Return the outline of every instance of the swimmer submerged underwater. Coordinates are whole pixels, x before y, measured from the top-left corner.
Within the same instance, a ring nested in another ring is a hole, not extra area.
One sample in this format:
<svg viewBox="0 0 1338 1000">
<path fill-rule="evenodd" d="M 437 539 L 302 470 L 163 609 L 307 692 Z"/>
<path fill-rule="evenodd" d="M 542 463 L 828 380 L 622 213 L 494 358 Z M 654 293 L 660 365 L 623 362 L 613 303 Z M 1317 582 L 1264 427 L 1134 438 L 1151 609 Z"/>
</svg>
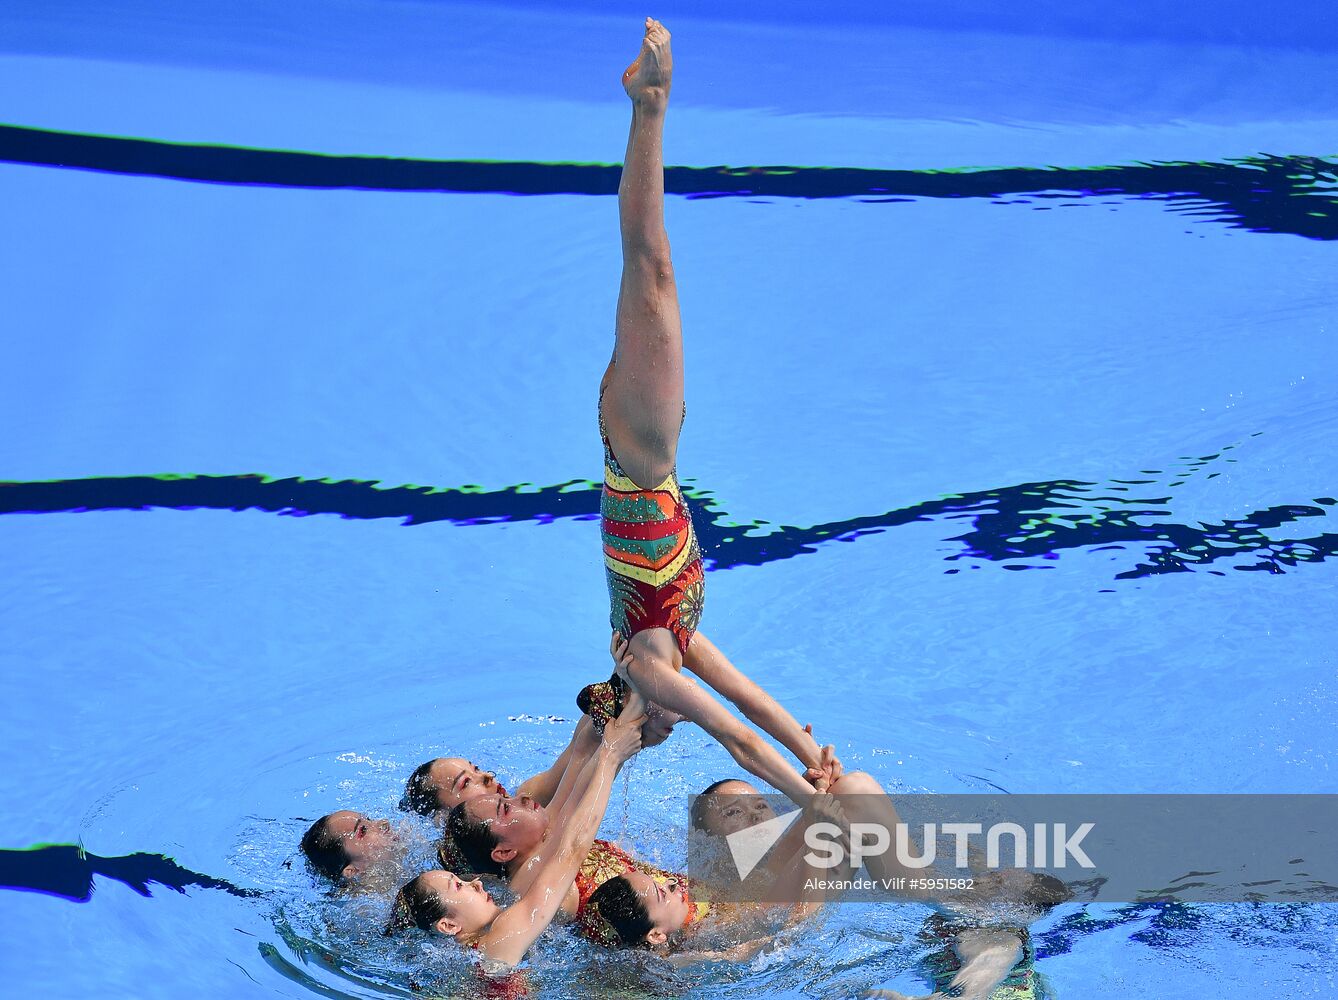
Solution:
<svg viewBox="0 0 1338 1000">
<path fill-rule="evenodd" d="M 0 337 L 1 704 L 10 756 L 0 774 L 8 820 L 0 894 L 5 995 L 166 998 L 188 983 L 199 996 L 738 996 L 1249 997 L 1324 993 L 1338 935 L 1328 907 L 1101 895 L 1082 879 L 994 884 L 988 906 L 917 887 L 892 900 L 835 888 L 843 868 L 805 880 L 803 830 L 835 828 L 826 846 L 897 818 L 945 821 L 932 799 L 1087 794 L 1311 793 L 1329 786 L 1335 527 L 1333 275 L 1332 108 L 1338 96 L 1338 38 L 1311 0 L 1270 19 L 1236 3 L 996 8 L 961 5 L 637 9 L 315 0 L 174 6 L 155 0 L 68 11 L 20 0 L 0 11 L 0 170 L 12 238 L 0 245 L 10 337 Z M 642 699 L 639 750 L 602 787 L 579 779 L 620 741 L 619 712 Z M 1156 888 L 1219 866 L 1194 851 Z M 1309 851 L 1283 874 L 1327 878 Z M 747 851 L 789 823 L 760 862 Z M 872 878 L 892 853 L 851 873 Z"/>
</svg>

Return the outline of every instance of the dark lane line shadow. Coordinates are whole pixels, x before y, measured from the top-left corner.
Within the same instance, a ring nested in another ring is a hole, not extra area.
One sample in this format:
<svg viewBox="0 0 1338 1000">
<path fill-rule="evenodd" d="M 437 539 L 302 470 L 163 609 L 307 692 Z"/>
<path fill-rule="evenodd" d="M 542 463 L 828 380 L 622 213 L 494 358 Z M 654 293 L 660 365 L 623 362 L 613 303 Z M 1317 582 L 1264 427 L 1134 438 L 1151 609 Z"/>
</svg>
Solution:
<svg viewBox="0 0 1338 1000">
<path fill-rule="evenodd" d="M 1113 578 L 1118 581 L 1200 569 L 1224 576 L 1217 563 L 1238 570 L 1280 574 L 1303 563 L 1317 563 L 1338 555 L 1338 532 L 1325 532 L 1301 539 L 1277 540 L 1264 533 L 1304 518 L 1325 517 L 1335 498 L 1315 497 L 1309 503 L 1277 505 L 1212 524 L 1180 524 L 1168 519 L 1173 489 L 1224 457 L 1230 444 L 1213 456 L 1185 456 L 1183 469 L 1142 471 L 1151 478 L 1094 483 L 1072 480 L 1029 483 L 942 497 L 887 511 L 804 527 L 733 521 L 710 492 L 684 484 L 708 570 L 761 565 L 812 553 L 833 542 L 849 542 L 917 521 L 965 521 L 967 530 L 944 539 L 960 546 L 945 558 L 947 575 L 996 563 L 1009 571 L 1050 569 L 1064 550 L 1129 551 Z M 377 481 L 280 479 L 250 474 L 231 476 L 133 476 L 35 482 L 0 482 L 0 515 L 151 509 L 261 510 L 287 516 L 334 514 L 347 519 L 399 519 L 406 527 L 442 522 L 460 526 L 598 519 L 600 486 L 584 479 L 538 489 L 527 483 L 491 491 L 469 486 L 449 490 L 407 485 L 382 489 Z"/>
<path fill-rule="evenodd" d="M 172 859 L 161 854 L 139 853 L 123 856 L 105 857 L 89 853 L 76 844 L 37 845 L 27 849 L 0 849 L 0 889 L 36 892 L 60 897 L 73 902 L 86 902 L 91 899 L 95 888 L 94 876 L 101 876 L 127 885 L 142 896 L 151 897 L 150 885 L 160 885 L 184 894 L 188 887 L 217 889 L 239 897 L 248 898 L 263 895 L 259 891 L 239 887 L 227 881 L 192 871 L 179 865 Z"/>
<path fill-rule="evenodd" d="M 665 168 L 665 192 L 695 198 L 723 197 L 827 199 L 852 198 L 871 203 L 892 203 L 917 198 L 989 198 L 1000 204 L 1026 204 L 1041 210 L 1098 203 L 1088 199 L 1129 196 L 1165 201 L 1172 210 L 1254 232 L 1291 234 L 1319 240 L 1338 240 L 1338 200 L 1330 196 L 1338 177 L 1338 160 L 1315 156 L 1262 155 L 1219 162 L 1159 162 L 1079 168 L 1007 168 L 972 170 L 906 170 L 803 166 L 695 167 L 673 166 Z M 442 161 L 372 156 L 343 156 L 71 133 L 0 124 L 0 161 L 22 164 L 235 185 L 415 192 L 617 195 L 621 165 L 482 161 Z M 1034 205 L 1026 195 L 1048 203 Z"/>
</svg>

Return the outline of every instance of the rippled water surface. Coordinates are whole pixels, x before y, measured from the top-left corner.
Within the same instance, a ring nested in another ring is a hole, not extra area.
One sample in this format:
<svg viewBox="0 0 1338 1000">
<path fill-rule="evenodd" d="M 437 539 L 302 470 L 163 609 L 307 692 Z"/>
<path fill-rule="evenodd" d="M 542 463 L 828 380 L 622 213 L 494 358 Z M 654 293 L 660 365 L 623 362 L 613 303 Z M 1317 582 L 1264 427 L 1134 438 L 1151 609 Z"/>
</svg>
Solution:
<svg viewBox="0 0 1338 1000">
<path fill-rule="evenodd" d="M 350 2 L 173 6 L 140 0 L 126 5 L 14 5 L 0 14 L 0 181 L 8 208 L 0 378 L 0 715 L 4 730 L 2 881 L 42 892 L 0 891 L 6 996 L 397 996 L 463 989 L 466 969 L 449 947 L 379 938 L 385 900 L 332 901 L 314 885 L 295 848 L 309 821 L 338 807 L 397 817 L 426 866 L 429 832 L 395 807 L 417 763 L 448 752 L 494 766 L 509 787 L 552 761 L 569 737 L 577 688 L 606 674 L 607 605 L 596 539 L 596 384 L 610 349 L 619 264 L 615 190 L 629 117 L 617 76 L 635 52 L 642 9 Z M 685 326 L 689 412 L 679 457 L 712 569 L 704 631 L 823 738 L 894 791 L 1333 792 L 1338 392 L 1335 311 L 1338 34 L 1321 8 L 1262 25 L 1235 9 L 1007 13 L 963 3 L 958 10 L 860 11 L 813 20 L 796 4 L 719 21 L 694 4 L 653 12 L 674 30 L 677 80 L 666 136 L 668 215 Z M 1033 930 L 1054 998 L 1333 996 L 1335 917 L 1327 906 L 1068 905 Z M 542 995 L 851 996 L 871 985 L 920 990 L 922 908 L 849 905 L 747 966 L 674 971 L 548 934 L 532 961 Z M 602 832 L 668 864 L 683 864 L 685 796 L 736 770 L 724 751 L 690 727 L 637 759 L 615 793 Z"/>
</svg>

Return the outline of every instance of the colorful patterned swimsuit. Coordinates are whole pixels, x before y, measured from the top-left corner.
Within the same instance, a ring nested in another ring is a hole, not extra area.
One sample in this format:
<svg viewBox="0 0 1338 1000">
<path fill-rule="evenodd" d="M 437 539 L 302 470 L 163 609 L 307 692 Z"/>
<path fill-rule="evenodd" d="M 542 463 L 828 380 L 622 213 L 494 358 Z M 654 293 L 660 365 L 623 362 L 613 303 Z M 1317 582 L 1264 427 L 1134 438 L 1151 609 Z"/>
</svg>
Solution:
<svg viewBox="0 0 1338 1000">
<path fill-rule="evenodd" d="M 643 489 L 626 476 L 613 453 L 603 419 L 601 394 L 599 425 L 604 448 L 604 482 L 601 500 L 601 530 L 613 628 L 629 641 L 639 631 L 660 627 L 669 629 L 684 655 L 699 623 L 704 603 L 705 589 L 701 557 L 690 514 L 674 471 L 653 489 Z"/>
<path fill-rule="evenodd" d="M 662 885 L 672 879 L 690 891 L 691 887 L 689 880 L 682 876 L 664 870 L 634 857 L 615 844 L 604 840 L 595 840 L 575 879 L 579 901 L 575 924 L 581 934 L 594 942 L 611 946 L 618 946 L 619 940 L 616 932 L 595 907 L 587 906 L 590 898 L 598 887 L 609 880 L 632 871 L 641 871 Z M 688 916 L 684 926 L 690 926 L 711 912 L 711 903 L 691 900 L 689 895 Z"/>
</svg>

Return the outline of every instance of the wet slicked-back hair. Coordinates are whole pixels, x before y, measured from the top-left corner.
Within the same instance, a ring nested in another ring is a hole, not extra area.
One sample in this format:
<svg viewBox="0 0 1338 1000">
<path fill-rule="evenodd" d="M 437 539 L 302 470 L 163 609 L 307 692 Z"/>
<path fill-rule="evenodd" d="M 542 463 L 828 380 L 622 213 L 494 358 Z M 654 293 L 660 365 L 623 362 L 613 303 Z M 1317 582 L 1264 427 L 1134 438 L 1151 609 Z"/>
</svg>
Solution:
<svg viewBox="0 0 1338 1000">
<path fill-rule="evenodd" d="M 615 931 L 619 940 L 626 946 L 650 948 L 650 944 L 645 937 L 655 926 L 643 901 L 638 897 L 630 882 L 623 876 L 616 876 L 599 885 L 587 902 L 587 906 L 597 909 L 599 914 Z"/>
<path fill-rule="evenodd" d="M 481 875 L 493 875 L 505 877 L 505 866 L 493 859 L 491 853 L 498 845 L 498 840 L 487 824 L 475 820 L 466 813 L 466 801 L 454 806 L 449 814 L 446 825 L 446 834 L 453 839 L 456 846 L 474 872 Z"/>
<path fill-rule="evenodd" d="M 706 820 L 711 803 L 710 797 L 723 785 L 740 779 L 727 778 L 713 783 L 705 789 L 693 800 L 690 810 L 690 827 L 695 830 L 707 832 Z"/>
<path fill-rule="evenodd" d="M 330 816 L 326 815 L 315 821 L 302 837 L 301 848 L 313 868 L 326 878 L 336 882 L 342 881 L 344 868 L 350 862 L 342 840 L 329 829 Z"/>
<path fill-rule="evenodd" d="M 411 811 L 424 816 L 431 817 L 440 809 L 436 787 L 432 784 L 430 776 L 431 767 L 435 762 L 435 758 L 419 765 L 409 777 L 404 795 L 400 803 L 400 808 Z"/>
<path fill-rule="evenodd" d="M 428 886 L 422 874 L 401 887 L 396 897 L 391 917 L 383 934 L 387 936 L 415 926 L 424 931 L 431 931 L 438 920 L 447 915 L 446 908 L 437 893 Z"/>
</svg>

